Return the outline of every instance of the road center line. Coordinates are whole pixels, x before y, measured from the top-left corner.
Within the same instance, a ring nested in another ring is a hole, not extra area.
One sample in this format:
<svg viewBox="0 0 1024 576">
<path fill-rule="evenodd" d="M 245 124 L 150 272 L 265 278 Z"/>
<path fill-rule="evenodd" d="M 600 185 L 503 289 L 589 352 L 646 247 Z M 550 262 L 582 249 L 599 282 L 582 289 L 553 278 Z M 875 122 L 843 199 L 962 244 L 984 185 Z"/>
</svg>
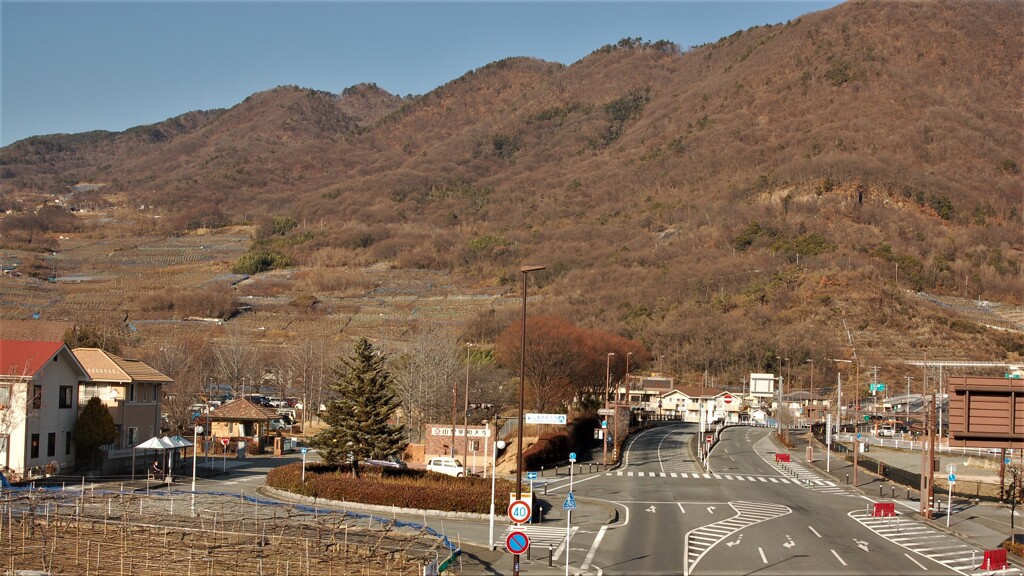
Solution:
<svg viewBox="0 0 1024 576">
<path fill-rule="evenodd" d="M 768 564 L 768 561 L 762 548 L 758 546 L 758 550 L 761 558 L 764 564 Z"/>
<path fill-rule="evenodd" d="M 839 555 L 834 549 L 830 549 L 832 553 L 836 558 L 843 566 L 847 566 L 847 564 Z"/>
<path fill-rule="evenodd" d="M 812 526 L 808 526 L 808 527 L 818 538 L 822 538 L 821 534 L 818 533 Z"/>
<path fill-rule="evenodd" d="M 922 570 L 927 571 L 928 569 L 911 556 L 909 554 L 905 553 L 904 555 L 913 562 L 921 568 Z"/>
<path fill-rule="evenodd" d="M 580 567 L 581 572 L 585 571 L 589 568 L 597 549 L 606 532 L 607 526 L 602 526 L 597 535 L 583 563 Z"/>
</svg>

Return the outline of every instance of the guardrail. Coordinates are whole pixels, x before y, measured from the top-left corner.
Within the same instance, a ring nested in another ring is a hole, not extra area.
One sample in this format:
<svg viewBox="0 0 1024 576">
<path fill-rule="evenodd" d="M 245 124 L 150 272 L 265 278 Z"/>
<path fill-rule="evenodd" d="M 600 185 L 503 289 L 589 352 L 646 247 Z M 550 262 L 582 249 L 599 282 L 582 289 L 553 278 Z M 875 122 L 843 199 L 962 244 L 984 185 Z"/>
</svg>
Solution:
<svg viewBox="0 0 1024 576">
<path fill-rule="evenodd" d="M 905 439 L 880 437 L 862 434 L 858 441 L 867 444 L 880 447 L 916 451 L 921 451 L 926 442 Z M 939 443 L 935 448 L 936 454 L 941 453 L 999 457 L 999 451 L 991 452 L 986 448 L 975 448 L 953 447 Z M 855 436 L 850 433 L 838 433 L 833 435 L 834 441 L 847 442 L 853 442 Z"/>
</svg>

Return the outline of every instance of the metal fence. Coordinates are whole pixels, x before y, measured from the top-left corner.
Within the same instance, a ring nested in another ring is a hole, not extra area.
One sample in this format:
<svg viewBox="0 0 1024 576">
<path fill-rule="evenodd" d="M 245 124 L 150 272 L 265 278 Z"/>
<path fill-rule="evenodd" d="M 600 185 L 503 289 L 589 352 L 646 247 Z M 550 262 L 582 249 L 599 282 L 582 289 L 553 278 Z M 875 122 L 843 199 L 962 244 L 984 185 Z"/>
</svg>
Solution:
<svg viewBox="0 0 1024 576">
<path fill-rule="evenodd" d="M 424 526 L 370 515 L 283 504 L 242 495 L 180 492 L 111 492 L 51 489 L 19 490 L 3 490 L 0 501 L 0 571 L 12 574 L 22 570 L 38 570 L 46 573 L 98 575 L 127 574 L 182 576 L 202 575 L 383 574 L 421 574 L 426 563 L 449 559 L 459 551 L 447 538 Z"/>
</svg>

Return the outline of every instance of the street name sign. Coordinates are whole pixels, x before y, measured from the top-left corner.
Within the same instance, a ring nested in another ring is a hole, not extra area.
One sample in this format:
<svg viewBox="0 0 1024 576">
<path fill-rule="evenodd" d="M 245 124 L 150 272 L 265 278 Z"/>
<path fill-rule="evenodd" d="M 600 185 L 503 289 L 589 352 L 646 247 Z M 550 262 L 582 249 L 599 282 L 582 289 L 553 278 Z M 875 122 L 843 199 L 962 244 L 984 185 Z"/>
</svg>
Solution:
<svg viewBox="0 0 1024 576">
<path fill-rule="evenodd" d="M 597 412 L 599 416 L 610 416 L 614 415 L 614 409 L 610 408 L 602 408 L 597 410 Z"/>
<path fill-rule="evenodd" d="M 567 424 L 567 414 L 551 414 L 527 413 L 525 416 L 525 423 L 530 424 L 550 424 L 563 425 Z"/>
</svg>

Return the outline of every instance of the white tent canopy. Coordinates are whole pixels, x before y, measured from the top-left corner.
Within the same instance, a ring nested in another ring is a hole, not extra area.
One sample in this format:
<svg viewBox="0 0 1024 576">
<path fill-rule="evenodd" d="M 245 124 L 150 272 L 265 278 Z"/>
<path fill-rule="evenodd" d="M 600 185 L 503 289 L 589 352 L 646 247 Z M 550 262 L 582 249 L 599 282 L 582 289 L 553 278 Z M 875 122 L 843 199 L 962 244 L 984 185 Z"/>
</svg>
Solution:
<svg viewBox="0 0 1024 576">
<path fill-rule="evenodd" d="M 134 449 L 153 450 L 167 451 L 182 448 L 190 447 L 194 445 L 180 436 L 166 437 L 154 437 L 142 443 L 135 446 Z M 171 454 L 167 454 L 167 466 L 169 470 L 171 462 L 170 458 Z M 134 451 L 133 453 L 132 476 L 134 481 L 134 473 L 135 469 L 134 462 Z"/>
</svg>

